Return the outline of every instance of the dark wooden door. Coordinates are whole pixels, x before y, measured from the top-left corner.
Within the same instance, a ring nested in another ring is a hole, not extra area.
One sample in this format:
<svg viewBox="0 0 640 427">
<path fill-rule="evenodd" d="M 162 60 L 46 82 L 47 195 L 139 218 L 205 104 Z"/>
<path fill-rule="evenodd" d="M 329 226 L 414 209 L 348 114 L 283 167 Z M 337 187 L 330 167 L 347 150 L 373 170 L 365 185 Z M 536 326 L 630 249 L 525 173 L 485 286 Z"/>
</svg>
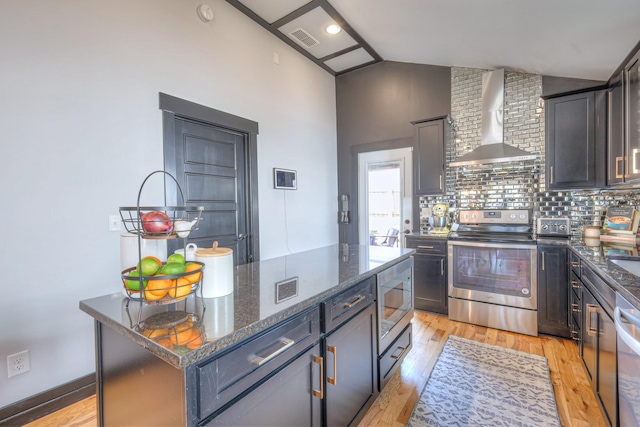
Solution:
<svg viewBox="0 0 640 427">
<path fill-rule="evenodd" d="M 376 324 L 376 304 L 372 304 L 359 314 L 326 337 L 325 368 L 325 375 L 327 379 L 325 401 L 325 418 L 327 426 L 349 426 L 363 416 L 366 409 L 376 396 L 377 391 Z"/>
<path fill-rule="evenodd" d="M 546 120 L 546 173 L 548 183 L 547 187 L 551 189 L 586 188 L 596 188 L 604 186 L 606 179 L 605 173 L 606 165 L 606 99 L 604 91 L 592 92 L 594 91 L 549 99 L 545 103 L 547 110 L 545 114 Z"/>
<path fill-rule="evenodd" d="M 621 72 L 612 83 L 608 91 L 608 143 L 607 141 L 608 156 L 607 185 L 611 185 L 625 181 L 625 160 L 624 110 L 623 76 Z"/>
<path fill-rule="evenodd" d="M 569 323 L 569 298 L 568 277 L 567 248 L 560 246 L 538 246 L 538 328 L 540 333 L 570 338 Z"/>
<path fill-rule="evenodd" d="M 626 92 L 627 100 L 626 123 L 627 134 L 626 137 L 626 151 L 627 160 L 625 177 L 627 181 L 640 179 L 640 63 L 639 54 L 626 69 Z"/>
<path fill-rule="evenodd" d="M 434 256 L 414 254 L 414 308 L 444 314 L 448 314 L 447 305 L 447 285 L 446 281 L 447 261 L 445 256 Z"/>
<path fill-rule="evenodd" d="M 247 226 L 246 137 L 241 133 L 180 118 L 175 118 L 175 137 L 173 149 L 165 148 L 165 162 L 172 158 L 172 165 L 166 165 L 167 170 L 173 169 L 184 194 L 185 204 L 189 206 L 203 206 L 204 210 L 198 229 L 189 235 L 189 241 L 197 244 L 198 248 L 211 247 L 215 240 L 220 247 L 232 248 L 235 265 L 250 262 L 248 247 Z M 171 253 L 183 244 L 182 238 L 170 242 L 167 250 Z M 168 181 L 167 194 L 172 194 Z M 179 204 L 180 197 L 176 196 Z"/>
<path fill-rule="evenodd" d="M 444 194 L 445 188 L 445 175 L 444 171 L 445 159 L 444 155 L 445 151 L 444 142 L 445 120 L 443 119 L 414 124 L 414 164 L 415 186 L 414 193 L 424 195 Z"/>
</svg>

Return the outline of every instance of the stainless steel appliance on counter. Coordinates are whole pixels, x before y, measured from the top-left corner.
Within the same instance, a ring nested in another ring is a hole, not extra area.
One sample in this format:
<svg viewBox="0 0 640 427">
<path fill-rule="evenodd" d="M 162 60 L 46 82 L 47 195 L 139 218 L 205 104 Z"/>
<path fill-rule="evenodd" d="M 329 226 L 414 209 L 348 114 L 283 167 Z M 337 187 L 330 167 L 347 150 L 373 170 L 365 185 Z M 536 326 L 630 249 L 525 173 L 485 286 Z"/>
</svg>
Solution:
<svg viewBox="0 0 640 427">
<path fill-rule="evenodd" d="M 614 320 L 617 333 L 617 355 L 618 377 L 618 413 L 619 425 L 626 427 L 640 426 L 640 312 L 633 307 L 625 298 L 617 293 L 616 298 L 616 307 L 614 313 Z"/>
<path fill-rule="evenodd" d="M 538 332 L 537 325 L 537 266 L 536 243 L 532 236 L 531 216 L 529 210 L 463 210 L 459 212 L 459 229 L 449 236 L 448 249 L 448 287 L 449 319 L 536 336 Z"/>
</svg>

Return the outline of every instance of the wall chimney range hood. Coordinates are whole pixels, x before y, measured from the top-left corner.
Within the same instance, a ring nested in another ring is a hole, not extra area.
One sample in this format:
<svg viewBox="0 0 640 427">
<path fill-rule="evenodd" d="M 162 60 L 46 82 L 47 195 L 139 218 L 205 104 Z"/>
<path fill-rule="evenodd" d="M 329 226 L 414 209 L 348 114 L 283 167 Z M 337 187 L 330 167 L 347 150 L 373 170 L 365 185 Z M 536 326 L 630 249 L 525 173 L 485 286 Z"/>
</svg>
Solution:
<svg viewBox="0 0 640 427">
<path fill-rule="evenodd" d="M 482 77 L 482 96 L 481 135 L 481 145 L 450 163 L 452 167 L 529 160 L 537 159 L 537 155 L 503 143 L 503 114 L 504 92 L 504 69 L 484 73 Z"/>
</svg>

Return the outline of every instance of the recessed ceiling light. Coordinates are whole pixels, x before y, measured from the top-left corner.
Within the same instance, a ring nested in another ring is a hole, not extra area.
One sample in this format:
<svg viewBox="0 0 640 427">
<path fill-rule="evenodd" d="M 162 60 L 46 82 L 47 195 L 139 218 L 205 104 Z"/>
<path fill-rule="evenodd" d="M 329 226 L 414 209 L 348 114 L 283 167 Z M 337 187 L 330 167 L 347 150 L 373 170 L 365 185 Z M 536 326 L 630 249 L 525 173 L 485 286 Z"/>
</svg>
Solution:
<svg viewBox="0 0 640 427">
<path fill-rule="evenodd" d="M 325 30 L 326 32 L 333 35 L 338 33 L 341 31 L 341 27 L 339 25 L 335 24 L 331 24 L 327 26 Z"/>
</svg>

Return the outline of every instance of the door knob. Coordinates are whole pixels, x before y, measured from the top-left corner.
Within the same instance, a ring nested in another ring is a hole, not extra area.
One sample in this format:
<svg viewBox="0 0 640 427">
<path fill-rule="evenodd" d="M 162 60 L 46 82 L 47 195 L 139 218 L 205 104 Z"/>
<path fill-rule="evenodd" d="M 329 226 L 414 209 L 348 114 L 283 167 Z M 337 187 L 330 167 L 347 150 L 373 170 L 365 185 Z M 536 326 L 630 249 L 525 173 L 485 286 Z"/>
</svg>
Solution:
<svg viewBox="0 0 640 427">
<path fill-rule="evenodd" d="M 403 232 L 406 234 L 410 234 L 411 232 L 411 230 L 407 229 Z"/>
<path fill-rule="evenodd" d="M 410 224 L 411 220 L 410 222 L 410 219 L 405 219 L 404 223 L 406 224 Z"/>
<path fill-rule="evenodd" d="M 241 233 L 237 236 L 237 240 L 240 241 L 245 239 L 246 237 L 246 235 Z"/>
</svg>

